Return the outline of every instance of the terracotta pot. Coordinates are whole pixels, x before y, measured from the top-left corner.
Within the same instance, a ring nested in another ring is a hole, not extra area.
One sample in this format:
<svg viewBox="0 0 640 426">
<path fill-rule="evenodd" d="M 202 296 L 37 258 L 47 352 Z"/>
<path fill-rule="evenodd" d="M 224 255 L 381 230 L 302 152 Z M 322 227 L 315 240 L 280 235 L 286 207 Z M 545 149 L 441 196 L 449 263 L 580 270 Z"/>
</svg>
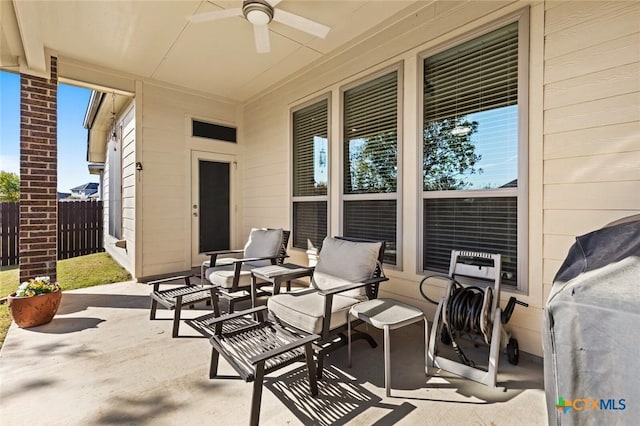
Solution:
<svg viewBox="0 0 640 426">
<path fill-rule="evenodd" d="M 8 296 L 8 308 L 13 319 L 20 328 L 27 328 L 45 324 L 51 321 L 59 308 L 62 293 L 59 289 L 58 291 L 29 297 L 17 297 L 14 293 Z"/>
</svg>

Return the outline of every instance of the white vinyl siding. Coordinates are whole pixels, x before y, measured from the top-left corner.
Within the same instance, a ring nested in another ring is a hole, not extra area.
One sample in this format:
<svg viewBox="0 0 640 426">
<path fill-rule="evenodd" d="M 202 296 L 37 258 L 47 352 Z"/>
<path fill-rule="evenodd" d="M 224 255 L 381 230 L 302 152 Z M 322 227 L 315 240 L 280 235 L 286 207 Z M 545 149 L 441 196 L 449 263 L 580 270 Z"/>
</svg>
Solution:
<svg viewBox="0 0 640 426">
<path fill-rule="evenodd" d="M 136 188 L 135 147 L 135 107 L 128 110 L 121 123 L 122 128 L 121 132 L 122 136 L 122 217 L 122 238 L 133 243 L 135 242 L 135 192 Z M 135 244 L 128 244 L 128 246 L 135 246 Z"/>
<path fill-rule="evenodd" d="M 191 137 L 191 118 L 237 126 L 236 108 L 233 104 L 145 83 L 142 92 L 142 105 L 143 125 L 141 130 L 142 140 L 137 146 L 136 154 L 137 160 L 142 162 L 143 170 L 138 172 L 137 184 L 141 186 L 138 203 L 140 220 L 136 231 L 142 243 L 137 246 L 144 254 L 137 268 L 137 277 L 147 277 L 187 270 L 191 267 L 191 227 L 192 203 L 190 191 L 191 179 L 190 162 L 191 150 L 228 153 L 236 153 L 241 140 L 236 144 Z"/>
<path fill-rule="evenodd" d="M 116 122 L 116 130 L 117 140 L 107 140 L 105 171 L 103 181 L 103 205 L 106 231 L 104 236 L 105 250 L 127 270 L 133 275 L 135 274 L 136 230 L 135 214 L 136 208 L 135 197 L 136 189 L 135 166 L 135 144 L 136 140 L 135 101 L 131 101 L 122 111 Z M 124 241 L 126 249 L 119 242 L 120 248 L 114 244 L 119 241 Z M 109 131 L 106 135 L 111 135 L 113 131 Z"/>
<path fill-rule="evenodd" d="M 592 231 L 621 218 L 640 213 L 640 138 L 640 17 L 640 2 L 593 2 L 549 3 L 545 4 L 544 111 L 544 177 L 543 281 L 545 299 L 551 288 L 554 276 L 564 259 L 576 236 Z"/>
</svg>

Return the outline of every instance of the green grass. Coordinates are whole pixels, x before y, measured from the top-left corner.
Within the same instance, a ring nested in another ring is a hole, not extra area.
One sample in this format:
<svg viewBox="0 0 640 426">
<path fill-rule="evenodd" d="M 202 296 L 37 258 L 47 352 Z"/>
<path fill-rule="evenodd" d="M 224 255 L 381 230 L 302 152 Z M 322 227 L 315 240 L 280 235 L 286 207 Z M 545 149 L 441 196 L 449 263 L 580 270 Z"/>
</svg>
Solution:
<svg viewBox="0 0 640 426">
<path fill-rule="evenodd" d="M 115 262 L 107 253 L 99 253 L 62 260 L 57 262 L 57 281 L 61 284 L 62 291 L 89 287 L 97 285 L 119 282 L 131 279 L 129 273 Z M 19 268 L 14 268 L 0 271 L 0 297 L 5 297 L 15 291 L 19 284 Z M 6 304 L 2 304 L 0 308 L 0 346 L 4 341 L 7 331 L 12 321 Z"/>
</svg>

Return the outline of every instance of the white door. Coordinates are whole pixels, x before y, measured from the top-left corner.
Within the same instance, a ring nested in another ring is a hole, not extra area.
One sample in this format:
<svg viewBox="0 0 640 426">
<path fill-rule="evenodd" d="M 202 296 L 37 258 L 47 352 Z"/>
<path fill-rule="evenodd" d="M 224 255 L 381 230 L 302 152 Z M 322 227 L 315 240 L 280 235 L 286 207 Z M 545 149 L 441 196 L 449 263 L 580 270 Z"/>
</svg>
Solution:
<svg viewBox="0 0 640 426">
<path fill-rule="evenodd" d="M 236 165 L 235 156 L 231 155 L 192 151 L 191 166 L 191 200 L 192 256 L 192 266 L 199 266 L 206 257 L 202 254 L 209 251 L 230 249 L 235 240 L 234 225 L 234 217 L 235 204 L 233 186 L 234 188 Z"/>
</svg>

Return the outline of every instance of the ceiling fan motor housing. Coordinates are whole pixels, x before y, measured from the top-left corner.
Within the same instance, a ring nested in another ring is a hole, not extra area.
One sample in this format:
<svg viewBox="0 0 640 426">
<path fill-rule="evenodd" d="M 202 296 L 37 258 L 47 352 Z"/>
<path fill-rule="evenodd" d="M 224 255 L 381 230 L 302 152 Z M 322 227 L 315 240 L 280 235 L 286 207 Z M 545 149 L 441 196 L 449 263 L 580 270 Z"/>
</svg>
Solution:
<svg viewBox="0 0 640 426">
<path fill-rule="evenodd" d="M 274 12 L 273 8 L 270 4 L 263 0 L 245 0 L 243 3 L 242 10 L 243 14 L 248 21 L 256 25 L 266 25 L 272 21 Z"/>
</svg>

